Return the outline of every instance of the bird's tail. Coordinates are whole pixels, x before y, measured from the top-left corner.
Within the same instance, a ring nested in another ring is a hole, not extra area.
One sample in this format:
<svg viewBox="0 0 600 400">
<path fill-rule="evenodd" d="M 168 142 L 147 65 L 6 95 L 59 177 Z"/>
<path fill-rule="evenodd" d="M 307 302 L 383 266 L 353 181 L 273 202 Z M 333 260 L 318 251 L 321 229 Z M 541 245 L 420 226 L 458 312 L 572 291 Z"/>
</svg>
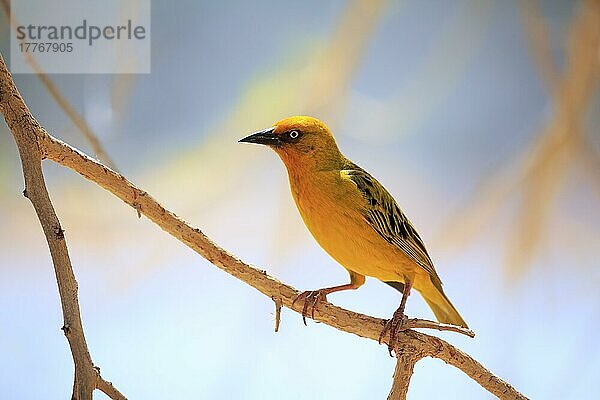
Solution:
<svg viewBox="0 0 600 400">
<path fill-rule="evenodd" d="M 441 282 L 437 285 L 429 279 L 425 279 L 428 281 L 425 284 L 418 288 L 421 294 L 433 312 L 437 320 L 441 323 L 450 324 L 468 328 L 466 323 L 452 304 L 443 291 L 441 286 Z"/>
</svg>

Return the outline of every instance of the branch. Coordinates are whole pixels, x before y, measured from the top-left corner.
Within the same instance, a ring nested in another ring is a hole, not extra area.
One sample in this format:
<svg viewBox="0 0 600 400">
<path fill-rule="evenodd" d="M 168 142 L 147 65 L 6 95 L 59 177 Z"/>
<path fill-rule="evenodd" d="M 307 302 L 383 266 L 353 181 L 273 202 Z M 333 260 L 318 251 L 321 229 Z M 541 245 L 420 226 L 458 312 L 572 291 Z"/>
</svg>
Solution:
<svg viewBox="0 0 600 400">
<path fill-rule="evenodd" d="M 96 384 L 96 388 L 101 391 L 105 394 L 110 398 L 116 400 L 127 400 L 125 396 L 118 390 L 113 386 L 112 382 L 107 381 L 103 379 L 99 374 L 98 376 L 98 380 Z"/>
<path fill-rule="evenodd" d="M 17 91 L 3 62 L 0 57 L 0 78 L 2 82 L 0 94 L 1 108 L 10 127 L 16 132 L 21 132 L 16 137 L 38 151 L 33 161 L 39 165 L 39 157 L 50 159 L 71 169 L 110 192 L 155 223 L 161 228 L 222 270 L 250 285 L 270 298 L 297 312 L 302 312 L 302 304 L 291 304 L 299 292 L 291 286 L 287 285 L 268 275 L 265 271 L 246 264 L 217 245 L 198 229 L 192 227 L 162 206 L 148 194 L 135 186 L 123 176 L 84 154 L 80 151 L 49 135 L 37 122 L 26 107 Z M 429 356 L 440 359 L 462 371 L 491 393 L 502 399 L 527 399 L 509 384 L 494 375 L 471 357 L 448 343 L 436 337 L 411 330 L 407 330 L 399 335 L 397 349 L 414 349 L 423 357 Z M 350 311 L 333 305 L 327 302 L 319 302 L 315 309 L 315 319 L 339 330 L 377 341 L 385 322 L 384 320 Z M 432 321 L 428 321 L 426 327 L 431 327 Z M 413 320 L 415 327 L 419 324 Z M 5 88 L 11 89 L 9 94 Z"/>
<path fill-rule="evenodd" d="M 397 349 L 397 361 L 393 377 L 393 382 L 392 387 L 387 399 L 390 400 L 405 400 L 406 398 L 411 378 L 413 374 L 415 364 L 428 354 L 423 353 L 420 349 L 409 343 L 406 347 Z"/>
<path fill-rule="evenodd" d="M 46 187 L 41 164 L 42 154 L 37 138 L 38 132 L 43 131 L 28 109 L 16 88 L 1 56 L 0 57 L 0 109 L 13 135 L 20 155 L 25 182 L 24 196 L 30 200 L 41 224 L 49 247 L 54 266 L 60 297 L 64 321 L 63 330 L 69 344 L 75 366 L 75 375 L 72 399 L 83 400 L 91 399 L 93 390 L 103 381 L 100 377 L 99 371 L 93 364 L 84 335 L 77 294 L 78 288 L 69 256 L 64 233 L 52 204 Z M 124 399 L 123 395 L 111 397 L 115 399 Z"/>
</svg>

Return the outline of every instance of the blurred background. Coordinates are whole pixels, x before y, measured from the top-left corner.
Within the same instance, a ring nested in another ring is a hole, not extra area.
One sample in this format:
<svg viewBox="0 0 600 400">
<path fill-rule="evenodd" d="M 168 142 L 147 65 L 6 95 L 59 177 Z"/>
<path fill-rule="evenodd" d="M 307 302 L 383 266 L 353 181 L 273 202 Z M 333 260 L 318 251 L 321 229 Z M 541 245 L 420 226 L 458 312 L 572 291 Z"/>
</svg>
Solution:
<svg viewBox="0 0 600 400">
<path fill-rule="evenodd" d="M 347 282 L 347 274 L 311 239 L 292 202 L 283 165 L 269 149 L 238 144 L 237 139 L 288 115 L 307 114 L 326 120 L 346 155 L 377 177 L 396 198 L 426 242 L 448 294 L 478 337 L 471 339 L 455 334 L 433 332 L 464 350 L 530 398 L 579 399 L 595 397 L 600 366 L 600 352 L 595 335 L 600 326 L 600 116 L 599 73 L 600 13 L 597 1 L 441 1 L 170 1 L 152 2 L 152 73 L 147 75 L 52 75 L 50 88 L 34 75 L 15 75 L 17 85 L 34 115 L 53 135 L 105 160 L 164 205 L 233 253 L 303 291 Z M 280 332 L 274 333 L 274 305 L 270 299 L 219 270 L 109 194 L 69 170 L 46 161 L 44 167 L 50 192 L 64 229 L 79 286 L 82 315 L 91 355 L 105 377 L 131 399 L 197 398 L 284 399 L 381 399 L 387 396 L 395 363 L 384 346 L 311 321 L 304 327 L 298 314 L 283 309 Z M 30 203 L 22 197 L 23 181 L 15 143 L 3 122 L 0 131 L 0 382 L 4 399 L 69 398 L 72 386 L 72 360 L 63 334 L 61 310 L 52 265 L 44 238 Z M 417 363 L 408 398 L 484 399 L 492 396 L 462 373 L 438 360 L 426 359 Z M 398 306 L 400 294 L 374 279 L 359 290 L 330 295 L 330 302 L 371 315 L 388 318 Z M 99 141 L 91 143 L 55 99 L 64 97 Z M 406 312 L 412 317 L 434 318 L 420 296 L 411 296 Z M 9 24 L 1 15 L 0 50 L 7 59 Z M 129 2 L 119 13 L 135 16 L 135 2 Z"/>
</svg>

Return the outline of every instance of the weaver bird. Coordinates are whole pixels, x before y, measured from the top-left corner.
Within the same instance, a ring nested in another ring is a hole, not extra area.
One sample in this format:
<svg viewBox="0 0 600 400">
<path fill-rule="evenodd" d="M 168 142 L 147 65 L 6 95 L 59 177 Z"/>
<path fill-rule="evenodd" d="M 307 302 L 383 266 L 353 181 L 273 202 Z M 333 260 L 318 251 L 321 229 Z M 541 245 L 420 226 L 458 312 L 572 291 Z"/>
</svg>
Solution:
<svg viewBox="0 0 600 400">
<path fill-rule="evenodd" d="M 442 283 L 420 236 L 387 190 L 367 172 L 349 160 L 341 153 L 331 132 L 324 123 L 312 117 L 295 116 L 278 121 L 273 126 L 245 137 L 240 142 L 254 143 L 268 146 L 278 154 L 287 169 L 291 191 L 298 209 L 306 226 L 323 249 L 349 272 L 351 283 L 305 292 L 298 296 L 304 298 L 303 317 L 305 325 L 309 302 L 312 308 L 313 320 L 315 305 L 328 294 L 339 291 L 356 289 L 365 283 L 365 276 L 377 278 L 402 292 L 400 306 L 381 332 L 380 341 L 389 330 L 390 336 L 389 346 L 393 346 L 406 318 L 404 311 L 407 299 L 412 287 L 419 292 L 432 310 L 439 322 L 456 325 L 466 328 L 468 326 L 442 290 Z"/>
</svg>

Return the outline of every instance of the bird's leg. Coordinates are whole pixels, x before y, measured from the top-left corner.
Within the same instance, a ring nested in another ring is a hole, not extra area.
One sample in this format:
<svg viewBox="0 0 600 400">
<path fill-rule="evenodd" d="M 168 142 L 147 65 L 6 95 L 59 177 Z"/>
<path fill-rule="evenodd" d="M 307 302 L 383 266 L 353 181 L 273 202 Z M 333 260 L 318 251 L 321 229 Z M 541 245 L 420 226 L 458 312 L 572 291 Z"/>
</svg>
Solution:
<svg viewBox="0 0 600 400">
<path fill-rule="evenodd" d="M 326 296 L 331 293 L 346 290 L 353 290 L 357 289 L 359 285 L 358 286 L 354 283 L 350 283 L 348 284 L 331 287 L 319 289 L 311 291 L 306 291 L 301 293 L 295 297 L 292 303 L 292 307 L 300 298 L 304 298 L 304 303 L 302 313 L 303 321 L 306 326 L 306 318 L 309 314 L 308 313 L 309 303 L 311 310 L 310 314 L 312 319 L 314 319 L 314 314 L 315 308 L 318 302 L 322 300 L 326 301 Z"/>
<path fill-rule="evenodd" d="M 326 300 L 326 296 L 331 293 L 346 290 L 353 290 L 357 289 L 364 284 L 366 279 L 364 275 L 361 275 L 352 271 L 348 271 L 350 276 L 350 283 L 348 284 L 325 288 L 312 291 L 306 291 L 301 293 L 295 297 L 292 303 L 292 308 L 298 299 L 303 298 L 304 300 L 304 304 L 302 314 L 304 324 L 306 325 L 306 318 L 308 315 L 308 308 L 310 303 L 311 311 L 310 315 L 314 320 L 314 313 L 317 303 L 321 300 Z"/>
<path fill-rule="evenodd" d="M 392 350 L 396 347 L 398 333 L 403 330 L 403 326 L 407 318 L 404 312 L 407 300 L 411 290 L 412 286 L 412 282 L 408 281 L 404 283 L 404 288 L 400 305 L 393 315 L 391 319 L 387 321 L 379 337 L 379 342 L 380 344 L 385 335 L 389 330 L 390 334 L 390 339 L 388 343 L 388 349 L 391 355 Z"/>
</svg>

